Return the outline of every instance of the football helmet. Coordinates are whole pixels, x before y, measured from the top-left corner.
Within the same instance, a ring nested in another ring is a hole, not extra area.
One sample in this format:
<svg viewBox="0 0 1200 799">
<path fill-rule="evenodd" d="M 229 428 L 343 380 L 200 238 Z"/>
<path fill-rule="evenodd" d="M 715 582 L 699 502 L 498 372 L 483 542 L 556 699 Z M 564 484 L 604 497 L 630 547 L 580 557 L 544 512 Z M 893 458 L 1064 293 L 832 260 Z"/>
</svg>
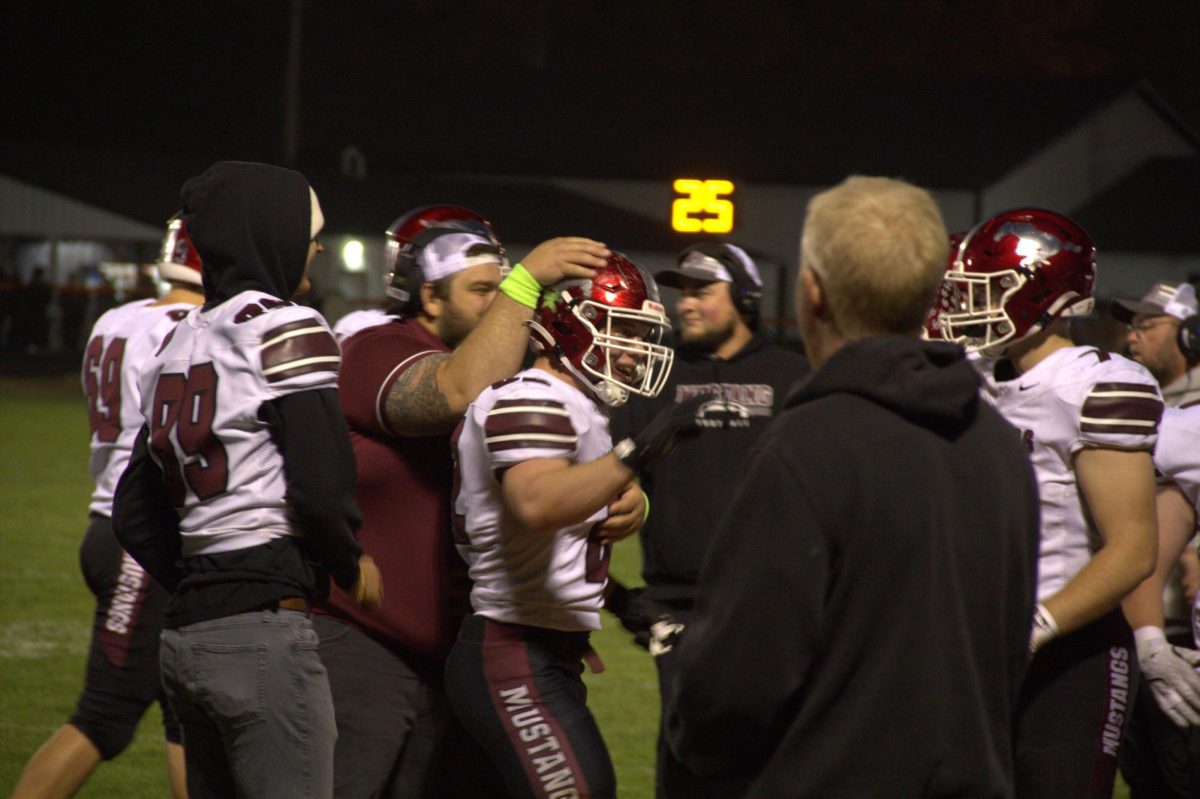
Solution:
<svg viewBox="0 0 1200 799">
<path fill-rule="evenodd" d="M 953 300 L 958 294 L 947 281 L 943 280 L 938 289 L 932 306 L 926 318 L 921 335 L 924 340 L 943 340 L 939 317 L 942 310 L 952 308 Z M 949 235 L 949 255 L 947 271 L 952 270 L 956 259 L 957 248 L 966 234 L 960 231 Z"/>
<path fill-rule="evenodd" d="M 198 286 L 202 284 L 202 263 L 199 255 L 193 245 L 185 223 L 180 216 L 176 215 L 169 220 L 162 244 L 158 261 L 155 265 L 162 279 L 180 282 Z"/>
<path fill-rule="evenodd" d="M 477 237 L 476 246 L 487 250 L 491 261 L 499 255 L 502 271 L 507 271 L 507 261 L 504 257 L 504 249 L 491 223 L 479 213 L 463 207 L 450 205 L 435 205 L 415 209 L 397 218 L 387 230 L 384 257 L 385 292 L 400 303 L 400 312 L 408 315 L 420 309 L 420 286 L 428 280 L 435 280 L 438 276 L 427 276 L 418 262 L 427 245 L 439 236 L 456 233 Z"/>
<path fill-rule="evenodd" d="M 591 279 L 570 279 L 558 282 L 544 291 L 534 318 L 526 323 L 532 328 L 535 351 L 552 353 L 566 369 L 592 391 L 604 404 L 615 407 L 624 404 L 631 393 L 653 398 L 663 389 L 673 363 L 674 351 L 661 343 L 663 334 L 670 326 L 654 279 L 641 267 L 619 253 L 612 252 L 604 266 L 598 268 Z"/>
<path fill-rule="evenodd" d="M 966 233 L 951 254 L 952 261 L 935 301 L 934 313 L 941 338 L 962 344 L 968 351 L 998 356 L 1009 346 L 1036 333 L 1057 317 L 1083 315 L 1092 312 L 1096 267 L 1095 246 L 1086 232 L 1072 220 L 1051 210 L 1022 208 L 1003 212 L 983 221 Z"/>
</svg>

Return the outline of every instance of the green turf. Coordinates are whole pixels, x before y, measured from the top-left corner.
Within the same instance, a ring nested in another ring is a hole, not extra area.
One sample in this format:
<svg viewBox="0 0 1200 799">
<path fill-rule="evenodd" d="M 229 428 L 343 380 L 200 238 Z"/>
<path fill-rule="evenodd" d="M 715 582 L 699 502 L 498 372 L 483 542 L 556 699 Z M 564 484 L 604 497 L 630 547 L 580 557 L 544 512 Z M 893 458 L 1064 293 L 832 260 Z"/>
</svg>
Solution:
<svg viewBox="0 0 1200 799">
<path fill-rule="evenodd" d="M 28 756 L 69 716 L 82 681 L 92 601 L 78 570 L 77 551 L 85 526 L 90 483 L 87 467 L 87 426 L 85 410 L 74 379 L 18 380 L 0 378 L 0 796 L 8 796 Z M 657 680 L 648 654 L 634 646 L 611 617 L 605 616 L 605 628 L 593 640 L 608 669 L 600 675 L 588 675 L 589 700 L 613 755 L 622 799 L 648 799 L 653 796 L 654 744 L 658 719 Z M 156 709 L 145 717 L 132 747 L 113 762 L 101 765 L 79 796 L 86 797 L 147 797 L 168 795 L 162 758 L 160 718 Z M 612 574 L 630 584 L 640 583 L 638 547 L 633 539 L 615 547 Z M 1128 791 L 1119 784 L 1114 797 L 1126 799 Z"/>
<path fill-rule="evenodd" d="M 78 567 L 78 547 L 86 526 L 86 509 L 91 488 L 87 465 L 87 419 L 77 382 L 72 378 L 45 380 L 0 378 L 0 796 L 8 796 L 28 756 L 70 715 L 82 681 L 93 604 Z M 603 674 L 588 676 L 590 700 L 615 761 L 621 797 L 651 797 L 658 702 L 656 680 L 651 659 L 608 617 L 594 644 L 608 666 Z M 79 796 L 89 797 L 146 797 L 167 795 L 158 710 L 153 710 L 143 721 L 133 745 L 115 761 L 101 765 Z M 637 544 L 632 540 L 616 546 L 612 573 L 629 582 L 640 583 Z"/>
</svg>

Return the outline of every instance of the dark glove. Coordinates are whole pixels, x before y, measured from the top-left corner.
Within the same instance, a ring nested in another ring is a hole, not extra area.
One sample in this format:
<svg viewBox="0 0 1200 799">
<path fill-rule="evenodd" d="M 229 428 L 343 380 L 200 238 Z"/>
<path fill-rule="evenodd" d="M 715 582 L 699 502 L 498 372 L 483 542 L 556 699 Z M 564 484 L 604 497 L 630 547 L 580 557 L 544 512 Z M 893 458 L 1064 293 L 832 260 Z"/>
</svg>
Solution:
<svg viewBox="0 0 1200 799">
<path fill-rule="evenodd" d="M 624 628 L 634 634 L 634 642 L 655 656 L 669 652 L 685 626 L 676 622 L 667 608 L 643 596 L 643 588 L 628 589 L 614 580 L 605 604 L 606 608 L 616 616 Z"/>
<path fill-rule="evenodd" d="M 701 429 L 696 420 L 696 414 L 700 406 L 712 398 L 708 395 L 697 395 L 663 409 L 633 438 L 626 438 L 613 447 L 613 452 L 621 462 L 635 472 L 640 472 L 666 455 L 681 441 L 699 434 Z"/>
</svg>

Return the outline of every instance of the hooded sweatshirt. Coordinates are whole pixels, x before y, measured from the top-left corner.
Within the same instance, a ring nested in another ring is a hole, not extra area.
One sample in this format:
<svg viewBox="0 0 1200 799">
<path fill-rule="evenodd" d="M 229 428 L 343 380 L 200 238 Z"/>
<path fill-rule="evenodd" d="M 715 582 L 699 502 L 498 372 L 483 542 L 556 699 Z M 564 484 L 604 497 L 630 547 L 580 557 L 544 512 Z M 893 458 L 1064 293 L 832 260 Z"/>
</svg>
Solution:
<svg viewBox="0 0 1200 799">
<path fill-rule="evenodd" d="M 320 315 L 287 301 L 305 277 L 310 243 L 321 227 L 320 209 L 306 179 L 295 171 L 262 164 L 223 161 L 185 184 L 181 193 L 184 220 L 204 264 L 205 305 L 189 313 L 143 370 L 143 412 L 148 419 L 164 413 L 156 386 L 181 384 L 190 418 L 179 412 L 156 432 L 154 458 L 149 456 L 145 429 L 118 489 L 113 524 L 122 545 L 173 595 L 165 620 L 168 628 L 270 606 L 284 597 L 322 598 L 328 593 L 328 574 L 347 589 L 357 580 L 360 548 L 353 534 L 361 518 L 353 501 L 354 463 L 346 426 L 336 397 L 337 345 Z"/>
<path fill-rule="evenodd" d="M 679 644 L 679 679 L 668 690 L 667 732 L 671 745 L 689 768 L 733 796 L 788 797 L 942 796 L 1007 797 L 1013 793 L 1012 728 L 1034 602 L 1038 525 L 1037 493 L 1030 462 L 1016 431 L 978 397 L 979 378 L 956 346 L 880 336 L 847 343 L 793 392 L 756 449 L 701 570 L 696 611 Z"/>
</svg>

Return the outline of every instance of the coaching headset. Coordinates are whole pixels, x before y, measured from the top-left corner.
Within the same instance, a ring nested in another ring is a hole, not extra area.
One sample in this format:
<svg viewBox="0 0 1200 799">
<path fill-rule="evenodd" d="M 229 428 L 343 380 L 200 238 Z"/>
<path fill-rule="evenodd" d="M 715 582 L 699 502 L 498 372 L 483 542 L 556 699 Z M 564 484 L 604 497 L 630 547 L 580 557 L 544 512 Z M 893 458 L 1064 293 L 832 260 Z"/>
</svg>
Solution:
<svg viewBox="0 0 1200 799">
<path fill-rule="evenodd" d="M 1190 369 L 1200 363 L 1200 315 L 1193 315 L 1182 320 L 1177 331 L 1176 342 Z"/>
<path fill-rule="evenodd" d="M 736 309 L 750 328 L 757 328 L 762 291 L 747 271 L 741 258 L 750 259 L 742 248 L 730 244 L 711 242 L 700 242 L 687 247 L 678 254 L 677 263 L 681 263 L 691 253 L 696 252 L 716 260 L 724 267 L 731 277 L 731 296 Z"/>
</svg>

